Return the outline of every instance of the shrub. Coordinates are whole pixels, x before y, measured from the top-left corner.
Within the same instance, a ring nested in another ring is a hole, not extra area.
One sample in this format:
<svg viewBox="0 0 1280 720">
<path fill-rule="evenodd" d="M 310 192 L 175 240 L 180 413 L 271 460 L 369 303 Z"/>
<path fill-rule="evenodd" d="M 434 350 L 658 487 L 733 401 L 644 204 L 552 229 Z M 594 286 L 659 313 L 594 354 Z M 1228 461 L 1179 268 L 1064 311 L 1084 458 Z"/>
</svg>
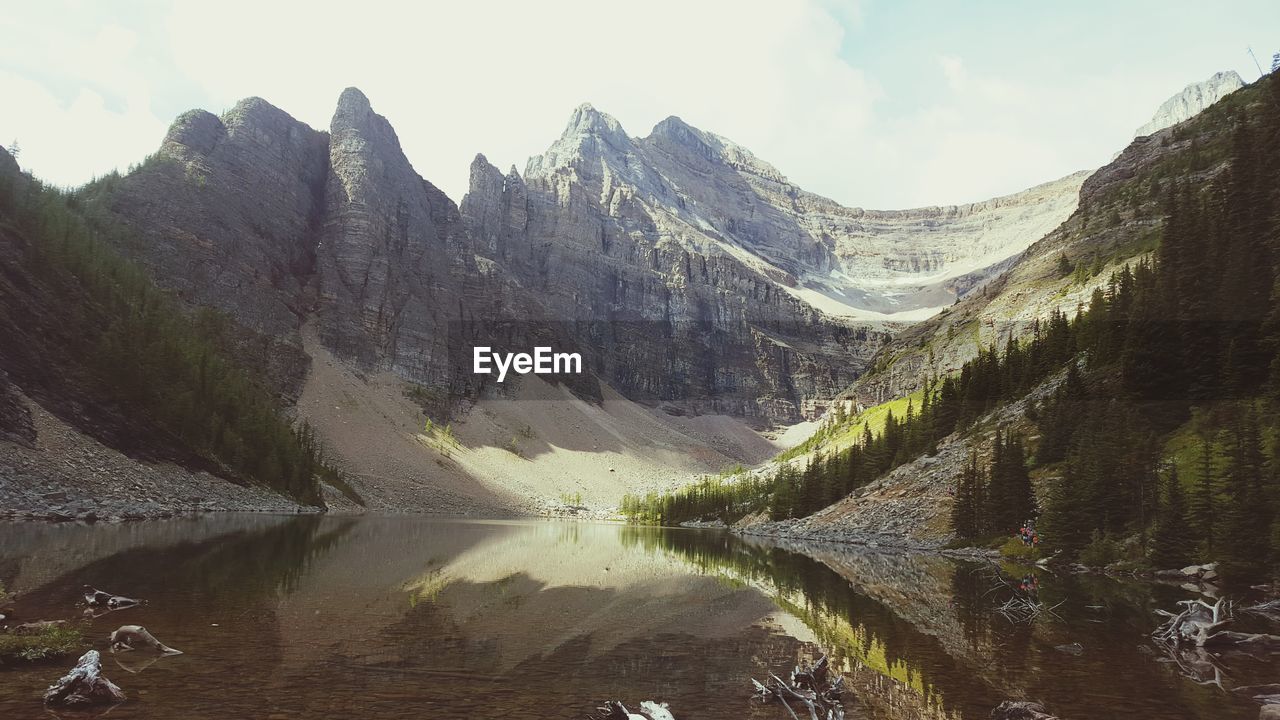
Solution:
<svg viewBox="0 0 1280 720">
<path fill-rule="evenodd" d="M 1095 530 L 1092 534 L 1090 543 L 1081 551 L 1079 560 L 1083 564 L 1090 567 L 1105 567 L 1123 559 L 1123 554 L 1120 545 L 1108 535 Z"/>
<path fill-rule="evenodd" d="M 0 633 L 0 664 L 19 662 L 32 662 L 60 657 L 77 653 L 83 649 L 84 641 L 80 627 L 62 624 L 46 626 L 37 632 L 29 634 Z"/>
</svg>

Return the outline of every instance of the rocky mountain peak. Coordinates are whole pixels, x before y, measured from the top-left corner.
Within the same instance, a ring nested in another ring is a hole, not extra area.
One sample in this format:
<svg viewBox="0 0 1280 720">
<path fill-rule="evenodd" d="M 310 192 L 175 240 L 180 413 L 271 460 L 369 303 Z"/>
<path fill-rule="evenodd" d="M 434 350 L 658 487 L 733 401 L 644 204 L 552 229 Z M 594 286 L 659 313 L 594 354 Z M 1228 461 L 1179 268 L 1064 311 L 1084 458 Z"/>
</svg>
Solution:
<svg viewBox="0 0 1280 720">
<path fill-rule="evenodd" d="M 1189 119 L 1229 94 L 1244 86 L 1244 82 L 1235 71 L 1220 71 L 1205 80 L 1187 85 L 1183 90 L 1166 100 L 1158 109 L 1150 121 L 1137 129 L 1134 136 L 1146 136 Z"/>
<path fill-rule="evenodd" d="M 568 137 L 589 134 L 593 134 L 609 136 L 621 133 L 625 136 L 622 126 L 615 118 L 597 109 L 589 103 L 583 103 L 573 110 L 562 137 Z"/>
<path fill-rule="evenodd" d="M 263 99 L 255 96 L 243 99 L 222 115 L 220 119 L 224 126 L 230 131 L 242 128 L 272 132 L 287 131 L 302 124 L 286 112 Z"/>
<path fill-rule="evenodd" d="M 185 157 L 189 154 L 206 155 L 212 152 L 214 148 L 226 134 L 226 129 L 221 119 L 208 111 L 196 109 L 188 111 L 179 116 L 170 126 L 162 143 L 161 152 L 166 155 L 180 159 Z"/>
<path fill-rule="evenodd" d="M 367 96 L 359 89 L 355 87 L 347 87 L 341 93 L 338 100 L 337 109 L 339 113 L 345 112 L 347 113 L 366 114 L 372 112 L 372 106 Z"/>
<path fill-rule="evenodd" d="M 772 165 L 760 159 L 747 149 L 721 136 L 692 126 L 674 114 L 655 125 L 645 142 L 661 149 L 688 164 L 702 160 L 722 163 L 738 171 L 742 171 L 779 184 L 788 184 L 787 178 Z"/>
<path fill-rule="evenodd" d="M 356 87 L 348 87 L 341 93 L 330 126 L 333 149 L 331 155 L 336 154 L 340 151 L 357 151 L 364 146 L 360 143 L 369 143 L 372 147 L 367 150 L 377 153 L 386 152 L 403 158 L 399 139 L 390 122 L 383 116 L 375 112 L 367 96 Z"/>
<path fill-rule="evenodd" d="M 585 164 L 595 165 L 602 160 L 621 157 L 634 150 L 634 142 L 615 118 L 598 110 L 588 102 L 574 109 L 560 138 L 542 155 L 531 157 L 526 168 L 525 177 L 551 175 L 561 168 L 581 167 Z"/>
<path fill-rule="evenodd" d="M 708 159 L 720 159 L 720 152 L 723 146 L 720 138 L 690 125 L 677 116 L 672 115 L 655 125 L 650 134 L 645 140 L 670 152 L 691 151 Z"/>
</svg>

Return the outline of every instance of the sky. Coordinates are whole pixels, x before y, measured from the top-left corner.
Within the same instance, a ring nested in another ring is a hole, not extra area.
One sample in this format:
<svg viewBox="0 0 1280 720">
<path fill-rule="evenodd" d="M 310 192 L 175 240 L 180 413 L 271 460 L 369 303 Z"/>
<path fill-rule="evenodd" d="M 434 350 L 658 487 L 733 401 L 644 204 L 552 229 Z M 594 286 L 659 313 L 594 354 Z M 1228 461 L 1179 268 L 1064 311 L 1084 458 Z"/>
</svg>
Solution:
<svg viewBox="0 0 1280 720">
<path fill-rule="evenodd" d="M 1246 48 L 1251 46 L 1265 69 L 1280 46 L 1280 13 L 1272 0 L 1209 3 L 1137 0 L 1063 3 L 854 0 L 563 0 L 289 3 L 260 0 L 144 1 L 46 0 L 7 4 L 0 21 L 0 144 L 19 143 L 21 165 L 47 181 L 69 186 L 138 161 L 158 147 L 172 118 L 196 106 L 220 114 L 243 97 L 260 96 L 314 127 L 326 129 L 341 89 L 357 85 L 395 128 L 416 171 L 460 201 L 466 190 L 469 163 L 479 151 L 504 170 L 542 152 L 560 135 L 574 107 L 588 101 L 640 137 L 670 114 L 746 146 L 802 187 L 851 206 L 885 209 L 970 202 L 1013 192 L 1107 162 L 1167 97 L 1219 70 L 1237 70 L 1247 83 L 1259 76 Z"/>
</svg>

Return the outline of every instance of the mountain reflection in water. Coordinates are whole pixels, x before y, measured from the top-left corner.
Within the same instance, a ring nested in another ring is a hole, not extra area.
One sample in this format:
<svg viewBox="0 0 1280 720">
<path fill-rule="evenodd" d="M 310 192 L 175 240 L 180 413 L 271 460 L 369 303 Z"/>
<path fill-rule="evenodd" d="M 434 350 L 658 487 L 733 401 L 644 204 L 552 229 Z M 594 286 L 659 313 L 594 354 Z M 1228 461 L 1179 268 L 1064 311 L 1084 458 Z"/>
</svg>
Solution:
<svg viewBox="0 0 1280 720">
<path fill-rule="evenodd" d="M 104 653 L 104 669 L 131 697 L 110 718 L 345 717 L 378 718 L 581 718 L 602 699 L 667 701 L 678 718 L 784 718 L 784 710 L 752 703 L 750 681 L 826 650 L 850 679 L 849 718 L 983 718 L 1004 698 L 1035 698 L 1064 718 L 1257 718 L 1257 704 L 1214 686 L 1196 684 L 1147 640 L 1156 607 L 1171 607 L 1180 591 L 1093 577 L 1038 577 L 1039 593 L 1057 612 L 1029 623 L 1012 621 L 995 610 L 1015 588 L 1000 583 L 994 566 L 956 563 L 935 557 L 817 547 L 794 549 L 741 540 L 720 532 L 545 521 L 498 522 L 369 516 L 282 517 L 229 515 L 116 525 L 0 523 L 0 582 L 19 593 L 17 609 L 21 619 L 78 617 L 78 589 L 85 584 L 148 600 L 149 604 L 87 621 L 87 635 L 104 652 L 108 632 L 121 624 L 141 624 L 185 654 L 126 666 Z M 45 717 L 39 695 L 72 661 L 0 670 L 0 718 Z M 1273 681 L 1275 665 L 1233 659 L 1225 668 L 1225 687 Z"/>
</svg>

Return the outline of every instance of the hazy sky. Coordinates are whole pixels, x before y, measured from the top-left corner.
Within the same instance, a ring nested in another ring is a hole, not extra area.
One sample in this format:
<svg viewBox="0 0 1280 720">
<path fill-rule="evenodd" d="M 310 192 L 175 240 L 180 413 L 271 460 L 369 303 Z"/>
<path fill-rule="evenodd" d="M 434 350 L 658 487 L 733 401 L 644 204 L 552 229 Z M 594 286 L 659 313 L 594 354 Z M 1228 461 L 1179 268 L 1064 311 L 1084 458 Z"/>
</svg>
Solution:
<svg viewBox="0 0 1280 720">
<path fill-rule="evenodd" d="M 960 202 L 1004 194 L 1106 162 L 1168 95 L 1219 70 L 1234 69 L 1248 82 L 1259 75 L 1245 49 L 1250 44 L 1265 68 L 1280 44 L 1280 13 L 1273 0 L 1234 2 L 935 2 L 808 0 L 645 0 L 639 3 L 598 0 L 295 3 L 237 0 L 210 2 L 42 2 L 6 3 L 0 29 L 0 144 L 19 140 L 22 165 L 51 181 L 69 185 L 138 160 L 157 147 L 172 117 L 194 106 L 220 113 L 245 96 L 259 95 L 313 126 L 326 129 L 340 89 L 358 85 L 393 123 L 416 170 L 460 201 L 474 153 L 482 152 L 503 169 L 545 149 L 561 132 L 573 108 L 586 100 L 618 118 L 631 135 L 644 135 L 669 114 L 743 144 L 803 187 L 853 206 L 891 208 Z"/>
</svg>

